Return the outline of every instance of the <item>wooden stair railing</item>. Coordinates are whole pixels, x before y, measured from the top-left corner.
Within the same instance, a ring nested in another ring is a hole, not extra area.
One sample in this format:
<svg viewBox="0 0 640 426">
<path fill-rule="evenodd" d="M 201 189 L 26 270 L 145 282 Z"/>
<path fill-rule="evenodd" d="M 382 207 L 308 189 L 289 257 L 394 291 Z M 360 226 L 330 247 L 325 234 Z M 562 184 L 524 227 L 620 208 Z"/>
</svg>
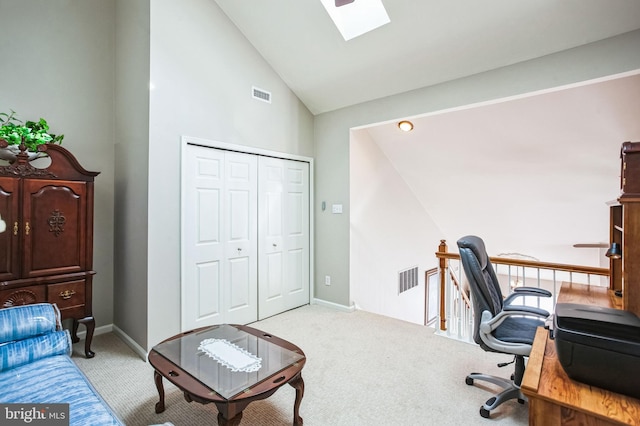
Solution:
<svg viewBox="0 0 640 426">
<path fill-rule="evenodd" d="M 435 254 L 439 260 L 440 294 L 440 305 L 439 309 L 440 323 L 440 331 L 447 331 L 446 319 L 447 317 L 445 296 L 446 292 L 447 274 L 449 275 L 454 287 L 459 291 L 466 305 L 470 308 L 471 304 L 468 296 L 460 284 L 458 278 L 454 272 L 449 269 L 449 260 L 460 260 L 459 253 L 448 252 L 448 248 L 445 240 L 440 240 L 438 250 Z M 574 273 L 578 274 L 585 275 L 590 279 L 591 276 L 610 277 L 610 272 L 609 268 L 585 266 L 566 264 L 507 258 L 503 257 L 488 257 L 494 266 L 503 265 L 536 269 L 541 270 L 568 272 L 570 275 Z M 555 293 L 553 296 L 555 301 Z"/>
</svg>

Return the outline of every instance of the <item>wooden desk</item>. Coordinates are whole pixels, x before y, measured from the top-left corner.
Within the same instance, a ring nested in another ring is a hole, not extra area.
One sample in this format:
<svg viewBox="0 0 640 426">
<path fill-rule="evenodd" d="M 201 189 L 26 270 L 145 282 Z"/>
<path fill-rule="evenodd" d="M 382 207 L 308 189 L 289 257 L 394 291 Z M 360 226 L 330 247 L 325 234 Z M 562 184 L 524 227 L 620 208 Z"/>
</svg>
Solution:
<svg viewBox="0 0 640 426">
<path fill-rule="evenodd" d="M 536 335 L 523 380 L 521 388 L 529 400 L 529 425 L 540 426 L 573 425 L 603 426 L 608 425 L 640 425 L 640 400 L 571 380 L 563 370 L 557 358 L 554 342 L 548 338 L 548 331 L 540 327 Z M 578 303 L 621 308 L 620 303 L 608 288 L 585 285 L 564 283 L 558 296 L 558 302 Z"/>
</svg>

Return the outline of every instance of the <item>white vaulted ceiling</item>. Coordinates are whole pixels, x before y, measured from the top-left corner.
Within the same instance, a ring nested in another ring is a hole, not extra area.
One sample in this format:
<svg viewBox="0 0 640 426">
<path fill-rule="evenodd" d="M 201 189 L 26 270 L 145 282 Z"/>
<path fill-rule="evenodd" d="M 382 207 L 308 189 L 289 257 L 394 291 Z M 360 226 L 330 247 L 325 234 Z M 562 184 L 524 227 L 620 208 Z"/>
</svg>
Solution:
<svg viewBox="0 0 640 426">
<path fill-rule="evenodd" d="M 348 41 L 343 39 L 319 0 L 214 0 L 314 115 L 320 113 L 482 72 L 550 54 L 624 33 L 640 28 L 640 0 L 461 0 L 451 1 L 429 0 L 382 0 L 391 22 L 377 29 Z"/>
</svg>

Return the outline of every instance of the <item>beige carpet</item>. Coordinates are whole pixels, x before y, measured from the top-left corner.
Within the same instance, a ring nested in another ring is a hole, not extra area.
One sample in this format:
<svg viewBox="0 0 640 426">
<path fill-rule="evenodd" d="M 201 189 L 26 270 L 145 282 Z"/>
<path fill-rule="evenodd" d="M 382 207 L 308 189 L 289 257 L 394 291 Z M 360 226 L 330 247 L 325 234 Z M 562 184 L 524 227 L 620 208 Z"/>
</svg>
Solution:
<svg viewBox="0 0 640 426">
<path fill-rule="evenodd" d="M 308 358 L 302 374 L 305 382 L 305 392 L 300 411 L 306 426 L 403 425 L 526 425 L 528 421 L 528 404 L 523 405 L 511 400 L 493 412 L 492 419 L 482 419 L 478 412 L 481 405 L 497 389 L 489 385 L 466 386 L 464 379 L 469 372 L 482 372 L 508 377 L 512 371 L 512 366 L 498 369 L 496 363 L 512 360 L 509 356 L 485 352 L 477 346 L 434 335 L 434 329 L 360 311 L 347 313 L 316 305 L 302 307 L 250 325 L 290 341 L 302 348 Z M 216 406 L 185 402 L 181 392 L 165 380 L 166 411 L 156 415 L 153 409 L 158 397 L 153 378 L 153 369 L 116 336 L 109 333 L 94 337 L 92 348 L 97 354 L 92 360 L 83 357 L 83 342 L 74 345 L 73 358 L 104 398 L 128 426 L 143 426 L 170 422 L 177 426 L 216 425 Z M 271 426 L 292 425 L 295 390 L 288 385 L 281 388 L 271 398 L 250 404 L 244 412 L 241 425 Z"/>
</svg>

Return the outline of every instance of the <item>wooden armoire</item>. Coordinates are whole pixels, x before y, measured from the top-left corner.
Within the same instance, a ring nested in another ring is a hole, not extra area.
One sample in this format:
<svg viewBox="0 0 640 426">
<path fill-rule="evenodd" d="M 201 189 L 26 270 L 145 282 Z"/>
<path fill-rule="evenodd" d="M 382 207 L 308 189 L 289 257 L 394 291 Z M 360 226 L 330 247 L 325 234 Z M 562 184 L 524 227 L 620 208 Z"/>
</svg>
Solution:
<svg viewBox="0 0 640 426">
<path fill-rule="evenodd" d="M 0 230 L 4 228 L 0 235 L 0 309 L 20 305 L 45 302 L 57 304 L 63 320 L 73 319 L 71 333 L 73 342 L 78 342 L 77 330 L 80 323 L 86 325 L 85 354 L 89 359 L 95 355 L 90 349 L 95 326 L 92 308 L 93 244 L 94 179 L 99 173 L 85 170 L 68 150 L 58 145 L 49 144 L 39 147 L 49 156 L 50 164 L 43 168 L 34 167 L 24 151 L 17 155 L 17 159 L 8 165 L 0 165 Z M 4 141 L 0 141 L 0 147 L 7 145 Z"/>
<path fill-rule="evenodd" d="M 621 258 L 611 259 L 611 279 L 610 288 L 621 291 L 622 295 L 622 308 L 640 316 L 640 142 L 623 142 L 621 149 L 621 165 L 620 182 L 621 194 L 618 199 L 618 204 L 611 207 L 610 231 L 611 243 L 618 243 L 621 248 Z"/>
</svg>

